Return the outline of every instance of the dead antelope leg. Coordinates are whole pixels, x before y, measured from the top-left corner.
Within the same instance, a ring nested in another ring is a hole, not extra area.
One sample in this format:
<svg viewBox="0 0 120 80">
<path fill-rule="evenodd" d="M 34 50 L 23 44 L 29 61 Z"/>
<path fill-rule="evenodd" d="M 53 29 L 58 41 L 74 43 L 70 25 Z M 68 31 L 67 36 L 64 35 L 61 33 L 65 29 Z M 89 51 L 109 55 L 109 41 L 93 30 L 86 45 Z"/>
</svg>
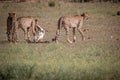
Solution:
<svg viewBox="0 0 120 80">
<path fill-rule="evenodd" d="M 81 34 L 82 38 L 82 40 L 85 40 L 82 30 L 79 28 L 77 29 L 80 34 Z"/>
<path fill-rule="evenodd" d="M 73 42 L 77 41 L 76 40 L 75 31 L 76 28 L 73 28 Z"/>
</svg>

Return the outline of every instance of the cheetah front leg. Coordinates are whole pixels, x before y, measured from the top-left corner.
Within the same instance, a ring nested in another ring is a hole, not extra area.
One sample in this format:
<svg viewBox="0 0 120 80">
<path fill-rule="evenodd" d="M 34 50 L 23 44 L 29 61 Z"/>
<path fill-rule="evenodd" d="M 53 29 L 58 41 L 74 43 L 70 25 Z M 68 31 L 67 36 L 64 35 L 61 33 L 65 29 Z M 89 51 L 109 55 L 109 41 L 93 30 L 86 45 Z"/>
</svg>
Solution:
<svg viewBox="0 0 120 80">
<path fill-rule="evenodd" d="M 72 42 L 69 38 L 69 28 L 65 28 L 67 37 L 67 41 L 70 43 L 72 43 Z"/>
</svg>

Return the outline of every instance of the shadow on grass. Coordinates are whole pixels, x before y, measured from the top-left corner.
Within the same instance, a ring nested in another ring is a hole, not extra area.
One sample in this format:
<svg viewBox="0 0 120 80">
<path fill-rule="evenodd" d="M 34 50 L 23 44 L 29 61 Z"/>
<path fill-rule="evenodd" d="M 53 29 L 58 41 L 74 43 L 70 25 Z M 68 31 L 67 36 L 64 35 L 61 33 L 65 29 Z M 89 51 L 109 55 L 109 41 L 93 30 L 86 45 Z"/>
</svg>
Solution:
<svg viewBox="0 0 120 80">
<path fill-rule="evenodd" d="M 27 42 L 31 44 L 35 44 L 38 43 L 36 44 L 41 43 L 50 43 L 50 41 L 48 41 L 36 42 L 30 41 L 32 42 Z"/>
<path fill-rule="evenodd" d="M 33 41 L 27 41 L 27 43 L 31 44 L 46 43 L 47 44 L 47 43 L 51 43 L 50 41 L 43 41 L 43 42 L 33 42 Z M 4 41 L 0 41 L 1 46 L 2 44 L 9 44 L 10 42 L 6 41 L 5 39 Z M 21 43 L 19 40 L 17 43 Z M 12 42 L 11 42 L 12 43 Z"/>
<path fill-rule="evenodd" d="M 8 44 L 9 42 L 5 40 L 4 41 L 0 41 L 0 44 Z"/>
</svg>

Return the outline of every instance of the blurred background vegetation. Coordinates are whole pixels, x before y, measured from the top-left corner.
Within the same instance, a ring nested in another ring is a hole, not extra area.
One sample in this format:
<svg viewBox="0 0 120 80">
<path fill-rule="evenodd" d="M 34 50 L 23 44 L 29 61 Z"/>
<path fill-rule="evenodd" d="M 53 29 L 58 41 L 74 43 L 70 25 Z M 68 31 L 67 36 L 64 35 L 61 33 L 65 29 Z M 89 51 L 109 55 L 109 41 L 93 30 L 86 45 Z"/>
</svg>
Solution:
<svg viewBox="0 0 120 80">
<path fill-rule="evenodd" d="M 0 0 L 0 1 L 5 2 L 42 2 L 55 1 L 56 2 L 57 1 L 70 2 L 109 2 L 107 1 L 112 2 L 117 2 L 115 3 L 120 2 L 120 0 Z"/>
</svg>

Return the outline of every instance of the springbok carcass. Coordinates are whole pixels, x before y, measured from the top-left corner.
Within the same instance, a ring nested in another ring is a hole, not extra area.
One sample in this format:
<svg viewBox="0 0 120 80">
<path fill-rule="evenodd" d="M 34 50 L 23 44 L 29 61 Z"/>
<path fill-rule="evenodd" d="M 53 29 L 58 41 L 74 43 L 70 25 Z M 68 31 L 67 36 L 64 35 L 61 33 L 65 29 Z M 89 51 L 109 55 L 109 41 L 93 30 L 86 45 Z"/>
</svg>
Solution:
<svg viewBox="0 0 120 80">
<path fill-rule="evenodd" d="M 34 29 L 36 33 L 34 40 L 34 42 L 46 42 L 43 40 L 45 33 L 45 29 L 44 29 L 38 24 L 38 20 L 36 19 L 35 19 L 35 28 Z"/>
</svg>

